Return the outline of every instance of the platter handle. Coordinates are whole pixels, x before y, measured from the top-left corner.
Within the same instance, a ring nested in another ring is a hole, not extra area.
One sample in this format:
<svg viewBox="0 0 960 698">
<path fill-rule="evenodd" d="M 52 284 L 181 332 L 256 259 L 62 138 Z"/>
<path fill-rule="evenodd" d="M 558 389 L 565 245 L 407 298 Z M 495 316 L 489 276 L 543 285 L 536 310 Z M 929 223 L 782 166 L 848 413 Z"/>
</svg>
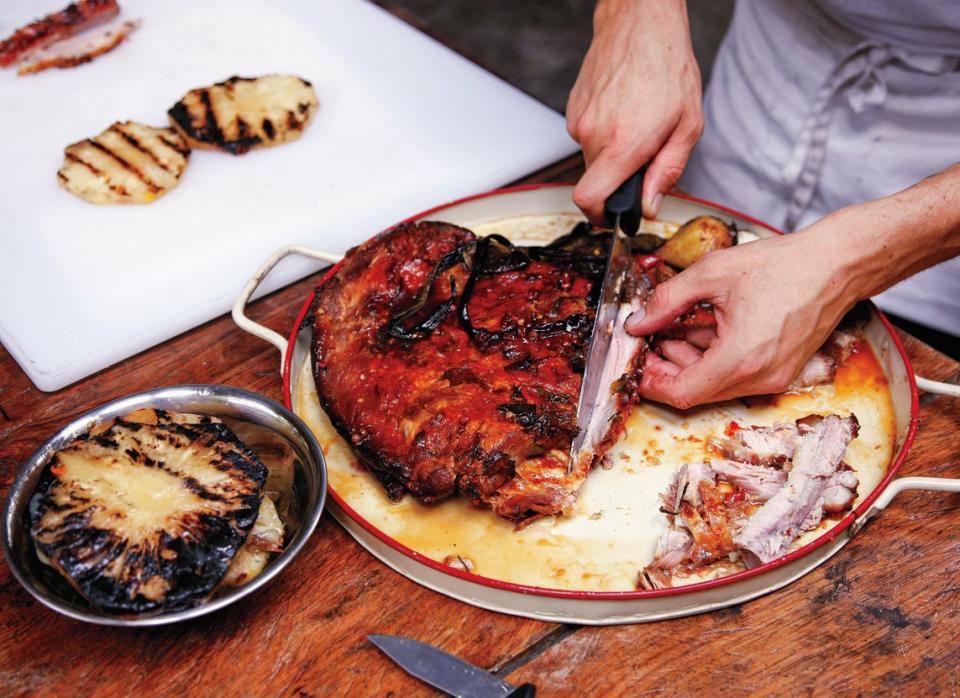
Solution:
<svg viewBox="0 0 960 698">
<path fill-rule="evenodd" d="M 268 258 L 246 284 L 232 309 L 232 317 L 235 323 L 243 330 L 272 344 L 280 351 L 280 370 L 282 375 L 284 360 L 287 348 L 287 339 L 273 330 L 250 319 L 244 312 L 247 304 L 256 290 L 270 272 L 282 258 L 295 254 L 332 263 L 338 263 L 344 256 L 316 250 L 302 245 L 288 245 L 278 249 Z"/>
<path fill-rule="evenodd" d="M 944 382 L 940 382 L 928 379 L 917 375 L 916 378 L 917 388 L 924 392 L 950 396 L 953 397 L 960 397 L 960 385 Z"/>
<path fill-rule="evenodd" d="M 880 514 L 895 497 L 903 491 L 916 489 L 923 490 L 960 493 L 960 479 L 925 477 L 912 477 L 894 479 L 877 498 L 869 509 L 850 525 L 848 530 L 851 537 L 861 530 L 870 520 Z"/>
</svg>

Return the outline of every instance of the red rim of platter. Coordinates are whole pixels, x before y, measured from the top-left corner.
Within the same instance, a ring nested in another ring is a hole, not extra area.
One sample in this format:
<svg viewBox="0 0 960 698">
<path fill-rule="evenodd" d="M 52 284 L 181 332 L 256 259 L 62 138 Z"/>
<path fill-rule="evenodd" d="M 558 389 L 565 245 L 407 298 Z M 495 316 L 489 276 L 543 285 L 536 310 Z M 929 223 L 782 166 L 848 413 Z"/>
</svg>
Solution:
<svg viewBox="0 0 960 698">
<path fill-rule="evenodd" d="M 406 546 L 387 535 L 360 515 L 328 484 L 328 494 L 345 513 L 375 538 L 422 565 L 471 583 L 516 593 L 561 598 L 587 600 L 627 601 L 687 594 L 734 583 L 757 576 L 787 564 L 834 540 L 858 518 L 890 483 L 906 458 L 916 434 L 919 408 L 918 393 L 912 365 L 899 337 L 888 319 L 875 306 L 874 308 L 904 362 L 909 382 L 911 395 L 910 419 L 905 440 L 883 479 L 860 505 L 818 538 L 778 559 L 751 569 L 705 581 L 658 590 L 616 591 L 575 591 L 511 583 L 452 568 Z M 463 198 L 437 206 L 403 220 L 397 225 L 420 219 L 453 206 L 480 199 L 537 189 L 572 186 L 565 181 L 509 187 Z M 299 331 L 314 299 L 315 291 L 309 295 L 297 316 L 287 346 L 283 369 L 283 393 L 285 406 L 293 411 L 291 375 L 294 348 Z M 777 234 L 782 232 L 756 219 L 724 206 L 679 192 L 672 192 L 671 196 L 719 210 Z M 324 284 L 339 268 L 339 263 L 329 269 L 317 286 Z"/>
</svg>

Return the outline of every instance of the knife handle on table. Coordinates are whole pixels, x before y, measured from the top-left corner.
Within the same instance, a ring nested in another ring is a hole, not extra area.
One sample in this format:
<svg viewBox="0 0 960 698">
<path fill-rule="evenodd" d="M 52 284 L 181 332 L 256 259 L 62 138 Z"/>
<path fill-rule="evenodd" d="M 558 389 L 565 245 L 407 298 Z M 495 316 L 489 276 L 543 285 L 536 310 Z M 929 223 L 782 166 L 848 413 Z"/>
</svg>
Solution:
<svg viewBox="0 0 960 698">
<path fill-rule="evenodd" d="M 530 683 L 526 683 L 519 686 L 507 694 L 506 698 L 535 698 L 535 694 L 536 690 L 534 685 Z"/>
<path fill-rule="evenodd" d="M 641 189 L 648 166 L 644 165 L 635 173 L 618 187 L 616 191 L 607 198 L 604 208 L 605 215 L 611 226 L 615 226 L 617 218 L 619 218 L 621 228 L 625 234 L 632 236 L 636 234 L 639 228 L 641 219 Z"/>
</svg>

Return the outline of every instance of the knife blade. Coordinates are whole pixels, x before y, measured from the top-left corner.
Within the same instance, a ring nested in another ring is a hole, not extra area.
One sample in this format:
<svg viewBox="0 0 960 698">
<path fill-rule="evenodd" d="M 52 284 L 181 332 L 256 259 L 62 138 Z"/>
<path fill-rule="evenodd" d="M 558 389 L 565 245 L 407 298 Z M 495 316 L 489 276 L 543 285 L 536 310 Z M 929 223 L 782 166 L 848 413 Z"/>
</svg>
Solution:
<svg viewBox="0 0 960 698">
<path fill-rule="evenodd" d="M 641 217 L 640 190 L 646 170 L 645 165 L 620 186 L 605 202 L 605 214 L 613 225 L 613 231 L 582 380 L 577 409 L 577 434 L 572 443 L 567 473 L 573 470 L 586 443 L 589 425 L 602 390 L 610 387 L 602 385 L 603 371 L 613 332 L 613 326 L 619 311 L 622 281 L 630 258 L 630 249 L 626 242 L 626 235 L 633 236 L 638 231 Z"/>
<path fill-rule="evenodd" d="M 434 687 L 458 698 L 535 698 L 535 687 L 530 683 L 515 687 L 492 674 L 432 645 L 406 637 L 377 634 L 370 634 L 368 639 L 409 674 Z"/>
</svg>

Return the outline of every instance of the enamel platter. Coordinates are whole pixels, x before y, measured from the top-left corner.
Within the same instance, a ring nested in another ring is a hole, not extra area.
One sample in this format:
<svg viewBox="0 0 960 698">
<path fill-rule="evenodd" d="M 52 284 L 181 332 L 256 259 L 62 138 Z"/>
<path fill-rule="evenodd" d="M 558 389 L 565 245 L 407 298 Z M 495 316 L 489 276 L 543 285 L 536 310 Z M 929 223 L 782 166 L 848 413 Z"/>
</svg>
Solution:
<svg viewBox="0 0 960 698">
<path fill-rule="evenodd" d="M 522 529 L 458 497 L 427 507 L 408 495 L 392 503 L 375 479 L 360 466 L 319 405 L 311 372 L 309 315 L 312 293 L 301 309 L 288 342 L 271 339 L 284 353 L 284 394 L 289 407 L 314 430 L 327 461 L 331 513 L 361 545 L 397 572 L 440 593 L 486 609 L 554 622 L 608 624 L 649 621 L 709 611 L 745 601 L 783 587 L 831 557 L 902 488 L 918 486 L 901 479 L 888 488 L 909 447 L 916 427 L 917 393 L 908 358 L 886 319 L 871 304 L 865 335 L 871 350 L 854 355 L 838 372 L 834 384 L 815 388 L 811 392 L 768 399 L 729 402 L 681 412 L 653 404 L 638 405 L 627 422 L 627 434 L 611 453 L 610 467 L 592 470 L 570 516 L 542 518 Z M 862 429 L 845 456 L 861 482 L 853 511 L 840 519 L 826 520 L 795 542 L 786 556 L 754 569 L 721 576 L 686 579 L 684 585 L 652 592 L 637 588 L 638 572 L 653 559 L 657 539 L 666 524 L 658 497 L 682 463 L 704 459 L 706 438 L 721 434 L 727 424 L 760 425 L 793 420 L 812 413 L 852 413 L 858 417 Z M 441 220 L 469 228 L 479 235 L 499 233 L 518 243 L 540 244 L 568 232 L 582 217 L 571 200 L 571 185 L 539 185 L 498 191 L 435 208 L 409 220 Z M 679 224 L 705 212 L 737 224 L 741 243 L 778 232 L 737 212 L 684 196 L 666 196 L 659 221 L 645 222 L 646 230 L 669 237 Z"/>
</svg>

